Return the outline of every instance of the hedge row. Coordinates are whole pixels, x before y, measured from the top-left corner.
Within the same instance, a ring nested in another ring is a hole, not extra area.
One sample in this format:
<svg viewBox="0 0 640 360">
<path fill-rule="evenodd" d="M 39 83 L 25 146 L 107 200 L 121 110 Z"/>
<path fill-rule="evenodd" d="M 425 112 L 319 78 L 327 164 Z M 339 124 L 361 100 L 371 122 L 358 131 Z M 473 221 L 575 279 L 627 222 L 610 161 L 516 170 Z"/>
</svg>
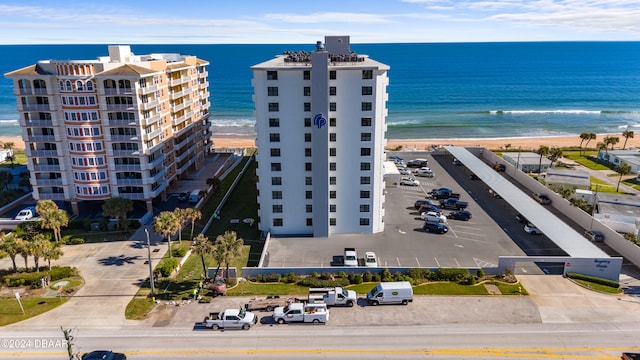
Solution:
<svg viewBox="0 0 640 360">
<path fill-rule="evenodd" d="M 39 288 L 41 285 L 41 279 L 46 278 L 48 274 L 52 282 L 78 275 L 77 269 L 73 267 L 52 267 L 51 271 L 45 271 L 26 273 L 20 273 L 8 275 L 4 277 L 3 282 L 10 287 L 29 286 L 33 288 Z"/>
<path fill-rule="evenodd" d="M 616 281 L 611 280 L 597 277 L 574 273 L 567 273 L 566 276 L 573 279 L 588 281 L 594 283 L 615 288 L 619 288 L 619 283 Z"/>
</svg>

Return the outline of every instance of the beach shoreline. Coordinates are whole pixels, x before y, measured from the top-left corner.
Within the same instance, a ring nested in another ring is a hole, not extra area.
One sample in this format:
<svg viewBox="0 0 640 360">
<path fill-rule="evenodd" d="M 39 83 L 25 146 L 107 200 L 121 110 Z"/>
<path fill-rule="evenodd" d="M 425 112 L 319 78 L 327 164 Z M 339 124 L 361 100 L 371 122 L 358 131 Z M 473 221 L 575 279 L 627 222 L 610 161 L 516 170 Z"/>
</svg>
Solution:
<svg viewBox="0 0 640 360">
<path fill-rule="evenodd" d="M 570 147 L 579 147 L 581 142 L 579 135 L 573 136 L 552 136 L 530 137 L 478 138 L 432 139 L 387 139 L 386 150 L 419 151 L 429 150 L 434 147 L 448 145 L 468 147 L 482 147 L 492 150 L 500 150 L 510 148 L 511 150 L 520 149 L 524 151 L 534 151 L 542 146 L 565 148 Z M 255 135 L 226 135 L 212 138 L 216 149 L 230 149 L 255 148 Z M 621 141 L 613 147 L 621 150 L 626 139 L 620 134 L 597 134 L 597 138 L 589 142 L 589 148 L 595 148 L 596 144 L 602 141 L 605 136 L 617 136 Z M 15 150 L 24 150 L 25 146 L 24 142 L 20 136 L 0 136 L 0 143 L 13 142 Z M 636 138 L 628 138 L 625 148 L 640 148 L 640 136 Z"/>
</svg>

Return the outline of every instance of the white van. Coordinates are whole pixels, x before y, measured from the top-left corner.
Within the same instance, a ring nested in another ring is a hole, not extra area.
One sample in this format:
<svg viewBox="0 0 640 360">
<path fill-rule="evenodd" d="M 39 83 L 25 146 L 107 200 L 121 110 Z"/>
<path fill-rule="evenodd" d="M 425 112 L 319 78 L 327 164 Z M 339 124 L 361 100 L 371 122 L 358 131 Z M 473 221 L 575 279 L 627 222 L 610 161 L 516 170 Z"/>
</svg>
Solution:
<svg viewBox="0 0 640 360">
<path fill-rule="evenodd" d="M 406 281 L 402 281 L 398 282 L 381 282 L 368 292 L 367 297 L 368 300 L 371 305 L 375 306 L 379 304 L 401 304 L 406 305 L 413 300 L 413 292 L 411 284 Z"/>
<path fill-rule="evenodd" d="M 201 197 L 201 191 L 199 190 L 193 190 L 190 195 L 189 198 L 189 202 L 192 203 L 198 203 Z"/>
</svg>

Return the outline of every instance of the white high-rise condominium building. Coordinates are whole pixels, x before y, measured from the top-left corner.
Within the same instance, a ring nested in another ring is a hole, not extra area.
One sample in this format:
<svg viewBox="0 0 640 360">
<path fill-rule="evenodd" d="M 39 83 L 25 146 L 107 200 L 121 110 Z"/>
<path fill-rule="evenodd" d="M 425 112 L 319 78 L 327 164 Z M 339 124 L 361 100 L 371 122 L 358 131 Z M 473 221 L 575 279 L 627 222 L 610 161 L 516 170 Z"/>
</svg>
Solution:
<svg viewBox="0 0 640 360">
<path fill-rule="evenodd" d="M 113 197 L 122 197 L 145 202 L 148 210 L 153 211 L 152 200 L 157 197 L 165 197 L 168 190 L 176 188 L 178 181 L 204 161 L 205 148 L 210 147 L 208 75 L 206 67 L 209 63 L 196 57 L 177 54 L 153 54 L 137 56 L 132 53 L 129 46 L 108 46 L 109 55 L 95 60 L 46 60 L 5 74 L 13 83 L 26 151 L 34 200 L 47 199 L 70 202 L 74 214 L 79 212 L 78 203 L 82 201 L 101 201 Z"/>
<path fill-rule="evenodd" d="M 257 138 L 259 229 L 273 234 L 327 237 L 332 234 L 375 233 L 384 231 L 384 189 L 383 168 L 387 110 L 386 105 L 389 66 L 352 52 L 348 36 L 326 36 L 324 45 L 319 41 L 314 52 L 288 52 L 252 67 Z"/>
</svg>

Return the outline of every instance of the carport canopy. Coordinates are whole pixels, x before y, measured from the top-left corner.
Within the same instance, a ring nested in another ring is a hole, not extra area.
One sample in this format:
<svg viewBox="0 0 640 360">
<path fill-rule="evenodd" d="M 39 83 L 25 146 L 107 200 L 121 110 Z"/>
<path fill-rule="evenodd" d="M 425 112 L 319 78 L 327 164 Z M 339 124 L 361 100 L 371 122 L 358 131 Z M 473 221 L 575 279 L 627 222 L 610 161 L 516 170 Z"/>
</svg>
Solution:
<svg viewBox="0 0 640 360">
<path fill-rule="evenodd" d="M 543 206 L 510 182 L 464 147 L 454 146 L 445 146 L 445 150 L 456 158 L 479 178 L 546 235 L 552 241 L 570 256 L 585 258 L 605 258 L 609 256 L 576 231 L 561 220 Z"/>
</svg>

